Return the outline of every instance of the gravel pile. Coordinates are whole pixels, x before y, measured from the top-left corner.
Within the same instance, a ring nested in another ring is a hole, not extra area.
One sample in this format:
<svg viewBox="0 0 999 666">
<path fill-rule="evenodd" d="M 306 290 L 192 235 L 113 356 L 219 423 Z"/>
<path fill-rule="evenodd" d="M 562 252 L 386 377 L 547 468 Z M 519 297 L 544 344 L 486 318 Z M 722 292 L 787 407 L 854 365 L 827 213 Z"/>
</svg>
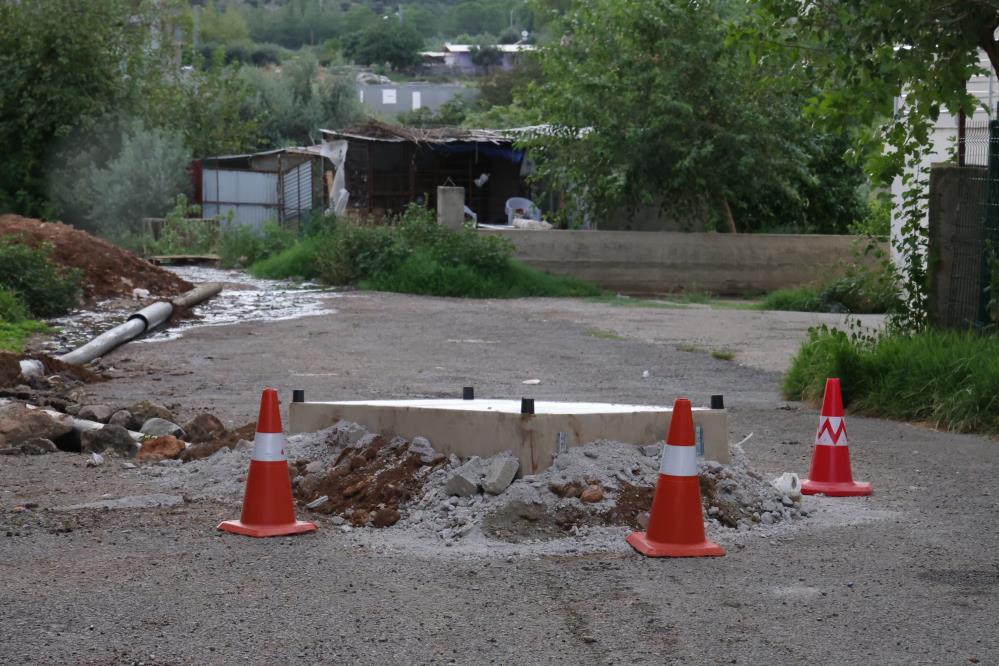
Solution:
<svg viewBox="0 0 999 666">
<path fill-rule="evenodd" d="M 288 437 L 287 451 L 300 513 L 308 515 L 307 505 L 316 507 L 311 519 L 329 515 L 329 525 L 376 545 L 419 544 L 431 550 L 441 546 L 488 552 L 503 545 L 520 546 L 561 542 L 561 550 L 618 543 L 625 532 L 645 528 L 658 474 L 661 448 L 600 440 L 559 454 L 552 467 L 539 474 L 509 480 L 510 467 L 517 462 L 507 453 L 484 460 L 442 456 L 424 438 L 384 440 L 354 423 L 341 422 L 326 430 Z M 708 535 L 714 536 L 792 521 L 807 513 L 800 507 L 800 496 L 785 495 L 752 469 L 740 444 L 733 444 L 731 465 L 703 461 L 699 464 Z M 169 461 L 137 471 L 192 499 L 241 500 L 251 445 L 243 440 L 232 448 L 224 448 L 208 458 L 185 463 Z M 401 495 L 385 491 L 400 485 L 399 467 L 408 464 L 407 492 L 388 506 L 384 501 Z M 398 511 L 387 530 L 372 529 L 378 509 Z M 360 492 L 354 484 L 331 482 L 350 473 L 365 481 Z M 347 496 L 330 497 L 330 487 Z"/>
</svg>

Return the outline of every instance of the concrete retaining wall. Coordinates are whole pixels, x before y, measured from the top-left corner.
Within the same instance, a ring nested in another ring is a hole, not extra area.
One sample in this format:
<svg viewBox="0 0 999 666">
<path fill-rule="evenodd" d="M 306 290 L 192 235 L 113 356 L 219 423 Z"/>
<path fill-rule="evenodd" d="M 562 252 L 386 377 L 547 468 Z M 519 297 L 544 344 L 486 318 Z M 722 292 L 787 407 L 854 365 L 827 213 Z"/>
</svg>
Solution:
<svg viewBox="0 0 999 666">
<path fill-rule="evenodd" d="M 552 273 L 580 277 L 606 289 L 626 293 L 664 293 L 680 291 L 704 291 L 722 294 L 759 293 L 818 281 L 823 282 L 842 274 L 844 267 L 853 260 L 853 248 L 858 236 L 739 234 L 609 231 L 554 231 L 484 230 L 480 233 L 500 235 L 510 239 L 516 248 L 514 257 L 534 267 Z"/>
</svg>

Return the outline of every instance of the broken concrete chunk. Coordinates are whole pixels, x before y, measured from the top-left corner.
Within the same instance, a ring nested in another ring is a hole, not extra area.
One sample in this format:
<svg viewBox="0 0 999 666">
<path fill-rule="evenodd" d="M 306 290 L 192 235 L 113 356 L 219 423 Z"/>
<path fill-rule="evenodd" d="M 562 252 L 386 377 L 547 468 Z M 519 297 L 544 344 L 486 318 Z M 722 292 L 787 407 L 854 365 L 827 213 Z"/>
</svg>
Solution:
<svg viewBox="0 0 999 666">
<path fill-rule="evenodd" d="M 180 438 L 185 436 L 184 429 L 175 423 L 158 417 L 147 419 L 142 425 L 140 430 L 143 434 L 157 437 L 168 436 L 172 436 Z"/>
<path fill-rule="evenodd" d="M 98 467 L 104 463 L 104 457 L 100 454 L 95 452 L 91 454 L 86 463 L 86 467 Z"/>
<path fill-rule="evenodd" d="M 478 492 L 482 476 L 482 463 L 481 459 L 477 457 L 473 457 L 467 462 L 456 469 L 448 479 L 446 483 L 445 489 L 448 494 L 464 497 L 472 496 Z"/>
<path fill-rule="evenodd" d="M 102 423 L 107 423 L 115 411 L 108 405 L 97 404 L 95 405 L 88 405 L 81 407 L 77 415 L 80 419 Z"/>
<path fill-rule="evenodd" d="M 329 443 L 335 448 L 343 448 L 352 446 L 358 442 L 368 432 L 365 428 L 355 423 L 341 420 L 335 424 L 334 431 L 330 438 Z"/>
<path fill-rule="evenodd" d="M 511 484 L 519 468 L 519 460 L 511 453 L 504 453 L 493 457 L 488 463 L 482 483 L 483 490 L 491 494 L 500 494 Z"/>
<path fill-rule="evenodd" d="M 409 451 L 420 456 L 421 463 L 430 464 L 438 460 L 442 457 L 433 447 L 431 443 L 426 437 L 414 437 L 409 447 Z"/>
<path fill-rule="evenodd" d="M 81 435 L 81 453 L 102 452 L 109 450 L 122 455 L 131 455 L 135 447 L 134 441 L 128 431 L 123 427 L 109 424 L 98 430 L 85 431 Z"/>
<path fill-rule="evenodd" d="M 642 454 L 648 457 L 657 457 L 661 455 L 662 451 L 661 444 L 655 444 L 645 445 L 640 447 Z"/>
</svg>

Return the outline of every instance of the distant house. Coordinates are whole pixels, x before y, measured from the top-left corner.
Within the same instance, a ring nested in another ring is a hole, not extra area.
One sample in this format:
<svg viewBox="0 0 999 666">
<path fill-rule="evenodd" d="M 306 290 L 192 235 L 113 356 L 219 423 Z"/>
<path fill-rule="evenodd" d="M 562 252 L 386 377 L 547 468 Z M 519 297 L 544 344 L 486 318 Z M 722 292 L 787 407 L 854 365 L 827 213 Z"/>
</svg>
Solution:
<svg viewBox="0 0 999 666">
<path fill-rule="evenodd" d="M 358 84 L 358 91 L 360 102 L 378 115 L 391 116 L 424 108 L 435 111 L 446 103 L 459 96 L 472 101 L 478 94 L 478 90 L 461 84 L 414 83 L 396 83 Z"/>
<path fill-rule="evenodd" d="M 505 205 L 509 198 L 529 196 L 529 187 L 525 179 L 529 166 L 524 151 L 514 147 L 515 136 L 507 132 L 450 128 L 430 129 L 403 128 L 376 122 L 370 122 L 361 126 L 337 131 L 323 130 L 324 145 L 341 156 L 334 191 L 338 203 L 343 200 L 346 213 L 360 216 L 400 213 L 411 202 L 420 202 L 432 208 L 436 206 L 437 186 L 452 185 L 465 188 L 466 206 L 474 212 L 480 223 L 502 223 L 506 221 Z"/>
<path fill-rule="evenodd" d="M 425 65 L 442 65 L 447 68 L 471 75 L 481 73 L 482 69 L 475 64 L 472 58 L 473 52 L 480 47 L 476 45 L 466 44 L 445 44 L 443 51 L 436 52 L 430 51 L 420 53 Z M 494 46 L 500 53 L 501 59 L 497 67 L 503 70 L 509 70 L 516 66 L 524 53 L 535 51 L 537 47 L 531 44 L 500 44 Z"/>
</svg>

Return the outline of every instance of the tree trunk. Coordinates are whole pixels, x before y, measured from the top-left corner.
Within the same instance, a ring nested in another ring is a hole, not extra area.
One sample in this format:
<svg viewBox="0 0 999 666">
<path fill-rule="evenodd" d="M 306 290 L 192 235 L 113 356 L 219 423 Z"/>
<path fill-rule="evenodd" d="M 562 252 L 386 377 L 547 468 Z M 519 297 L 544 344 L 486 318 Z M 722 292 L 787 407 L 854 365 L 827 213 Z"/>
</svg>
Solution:
<svg viewBox="0 0 999 666">
<path fill-rule="evenodd" d="M 993 21 L 988 25 L 981 28 L 979 32 L 978 46 L 985 51 L 993 68 L 995 74 L 999 77 L 999 43 L 996 42 L 994 35 L 999 24 Z"/>
<path fill-rule="evenodd" d="M 737 231 L 734 219 L 727 197 L 723 196 L 721 198 L 721 206 L 723 217 L 729 232 L 733 234 L 737 234 Z"/>
</svg>

